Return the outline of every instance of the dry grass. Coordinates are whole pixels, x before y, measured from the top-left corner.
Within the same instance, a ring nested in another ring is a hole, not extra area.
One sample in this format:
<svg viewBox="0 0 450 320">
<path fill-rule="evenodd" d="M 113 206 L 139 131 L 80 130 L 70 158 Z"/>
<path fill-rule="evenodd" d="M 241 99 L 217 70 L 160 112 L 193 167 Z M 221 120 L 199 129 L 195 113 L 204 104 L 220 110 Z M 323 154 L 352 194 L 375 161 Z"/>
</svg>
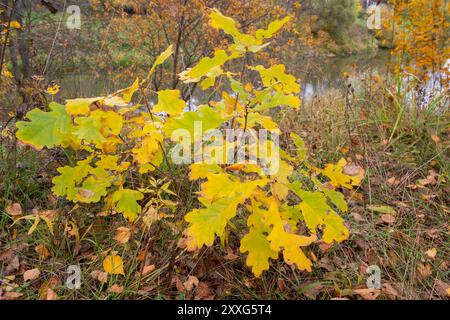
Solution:
<svg viewBox="0 0 450 320">
<path fill-rule="evenodd" d="M 31 236 L 26 233 L 31 223 L 25 222 L 14 225 L 4 210 L 0 211 L 0 279 L 3 292 L 10 286 L 27 299 L 45 298 L 46 288 L 52 287 L 60 299 L 196 299 L 214 298 L 237 299 L 320 299 L 343 298 L 434 299 L 446 299 L 448 283 L 448 242 L 449 184 L 448 119 L 443 115 L 421 113 L 417 116 L 405 116 L 396 126 L 397 114 L 386 105 L 372 111 L 359 99 L 352 96 L 348 101 L 342 93 L 336 91 L 304 104 L 300 111 L 278 114 L 282 129 L 295 132 L 303 136 L 315 161 L 320 164 L 348 157 L 366 169 L 366 178 L 359 189 L 346 195 L 351 207 L 350 213 L 343 214 L 350 230 L 350 238 L 342 244 L 328 245 L 321 243 L 311 246 L 306 253 L 315 261 L 312 273 L 299 272 L 280 261 L 273 261 L 271 269 L 260 278 L 253 277 L 240 254 L 226 249 L 218 243 L 193 255 L 175 248 L 183 226 L 180 218 L 158 222 L 147 232 L 138 229 L 124 246 L 113 239 L 116 228 L 127 224 L 120 216 L 103 217 L 93 213 L 102 211 L 100 207 L 84 206 L 73 210 L 73 205 L 54 199 L 49 193 L 51 177 L 62 154 L 37 154 L 29 148 L 18 148 L 15 169 L 10 162 L 2 161 L 1 204 L 3 209 L 8 201 L 21 203 L 24 210 L 35 208 L 60 208 L 59 224 L 55 224 L 55 236 L 50 235 L 46 226 L 42 223 Z M 109 276 L 104 284 L 90 276 L 93 270 L 102 271 L 103 257 L 113 251 L 119 252 L 125 262 L 125 276 Z M 352 290 L 366 288 L 366 270 L 369 265 L 378 265 L 382 272 L 382 290 L 371 295 L 358 295 Z M 62 283 L 66 277 L 67 265 L 78 264 L 82 270 L 82 289 L 69 291 Z M 378 204 L 392 207 L 396 211 L 394 222 L 383 221 L 382 214 L 367 209 Z M 36 281 L 24 282 L 20 274 L 31 268 L 39 268 L 42 276 Z M 10 249 L 11 254 L 18 257 L 19 265 L 14 272 L 7 271 L 9 261 L 1 256 Z M 68 235 L 65 225 L 72 220 L 78 228 L 79 238 Z M 49 259 L 41 260 L 35 249 L 36 245 L 44 245 L 49 251 Z M 188 291 L 186 281 L 193 275 L 200 281 L 194 289 Z M 153 271 L 144 276 L 139 276 L 143 264 L 156 266 Z M 228 241 L 236 248 L 238 236 L 231 230 Z M 124 288 L 122 293 L 108 292 L 114 284 Z M 430 183 L 425 183 L 431 169 L 435 174 Z M 433 247 L 436 251 L 434 258 L 425 252 Z M 2 156 L 11 158 L 12 154 L 10 150 Z M 184 201 L 189 205 L 189 195 Z"/>
</svg>

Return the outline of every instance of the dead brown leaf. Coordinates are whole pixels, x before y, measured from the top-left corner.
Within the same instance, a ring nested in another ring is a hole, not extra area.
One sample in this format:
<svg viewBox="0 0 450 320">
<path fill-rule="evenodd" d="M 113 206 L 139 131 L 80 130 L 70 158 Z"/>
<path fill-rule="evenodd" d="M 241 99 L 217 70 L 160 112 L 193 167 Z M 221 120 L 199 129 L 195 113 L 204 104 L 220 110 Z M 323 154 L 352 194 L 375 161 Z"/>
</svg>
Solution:
<svg viewBox="0 0 450 320">
<path fill-rule="evenodd" d="M 49 288 L 47 289 L 46 300 L 59 300 L 59 298 L 55 291 L 53 289 Z"/>
<path fill-rule="evenodd" d="M 37 279 L 40 275 L 40 270 L 37 268 L 33 268 L 35 269 L 32 269 L 25 271 L 23 275 L 24 281 L 28 281 L 28 280 L 32 281 Z"/>
<path fill-rule="evenodd" d="M 441 141 L 440 137 L 437 135 L 433 134 L 432 136 L 431 134 L 431 139 L 437 144 L 439 144 Z"/>
<path fill-rule="evenodd" d="M 437 249 L 436 248 L 432 248 L 428 250 L 425 253 L 427 257 L 433 260 L 435 259 L 437 253 Z"/>
<path fill-rule="evenodd" d="M 187 291 L 191 291 L 193 288 L 198 286 L 199 282 L 198 278 L 194 276 L 189 276 L 187 280 L 186 280 L 183 285 Z"/>
<path fill-rule="evenodd" d="M 233 250 L 230 248 L 228 248 L 227 253 L 226 257 L 225 255 L 224 258 L 225 260 L 229 261 L 233 261 L 238 259 L 241 257 L 238 255 L 234 254 Z"/>
<path fill-rule="evenodd" d="M 392 224 L 396 222 L 396 217 L 390 214 L 384 214 L 382 215 L 381 216 L 381 220 L 386 223 L 388 224 Z"/>
<path fill-rule="evenodd" d="M 387 179 L 387 183 L 392 186 L 393 185 L 398 184 L 398 181 L 395 176 L 390 177 L 392 178 Z"/>
<path fill-rule="evenodd" d="M 19 203 L 14 203 L 12 204 L 11 204 L 6 207 L 6 211 L 9 215 L 14 217 L 15 216 L 19 216 L 23 214 L 21 206 Z"/>
<path fill-rule="evenodd" d="M 175 278 L 171 281 L 174 281 L 177 289 L 180 293 L 181 292 L 185 291 L 185 288 L 183 284 L 179 278 L 177 278 L 179 277 Z"/>
<path fill-rule="evenodd" d="M 394 286 L 389 283 L 383 283 L 381 291 L 385 294 L 389 296 L 395 297 L 399 297 L 400 296 L 398 292 L 394 287 Z"/>
<path fill-rule="evenodd" d="M 380 290 L 372 289 L 356 289 L 352 291 L 354 292 L 353 293 L 360 295 L 364 300 L 376 300 L 376 298 L 380 295 L 381 291 Z"/>
<path fill-rule="evenodd" d="M 0 297 L 0 300 L 16 300 L 23 296 L 23 294 L 22 293 L 14 292 L 7 292 Z"/>
<path fill-rule="evenodd" d="M 106 283 L 107 282 L 108 274 L 105 272 L 99 270 L 95 270 L 91 272 L 90 275 L 93 279 L 97 280 L 102 283 Z"/>
<path fill-rule="evenodd" d="M 46 246 L 42 244 L 35 246 L 35 251 L 38 253 L 40 261 L 41 260 L 46 260 L 50 257 L 50 253 L 46 247 Z"/>
<path fill-rule="evenodd" d="M 434 284 L 438 294 L 439 294 L 439 296 L 443 298 L 450 297 L 449 293 L 450 291 L 450 285 L 439 279 L 436 279 Z"/>
<path fill-rule="evenodd" d="M 12 249 L 8 249 L 6 250 L 1 252 L 0 255 L 0 261 L 7 261 L 11 260 L 14 256 L 14 251 Z"/>
<path fill-rule="evenodd" d="M 115 293 L 119 294 L 123 292 L 124 291 L 124 287 L 123 286 L 113 285 L 108 289 L 108 293 Z"/>
<path fill-rule="evenodd" d="M 131 230 L 129 228 L 125 227 L 120 227 L 116 229 L 114 239 L 120 243 L 124 244 L 128 242 L 130 238 L 131 234 Z"/>
<path fill-rule="evenodd" d="M 213 298 L 213 295 L 212 295 L 210 290 L 208 284 L 204 282 L 199 282 L 198 287 L 197 285 L 195 299 L 198 300 L 205 299 L 209 300 Z"/>
<path fill-rule="evenodd" d="M 152 265 L 148 265 L 144 266 L 142 272 L 142 276 L 144 276 L 154 271 L 155 270 L 155 266 L 153 263 Z"/>
<path fill-rule="evenodd" d="M 432 266 L 429 264 L 424 265 L 423 263 L 419 263 L 417 266 L 417 271 L 419 275 L 422 279 L 424 279 L 430 276 L 431 276 L 432 272 Z"/>
</svg>

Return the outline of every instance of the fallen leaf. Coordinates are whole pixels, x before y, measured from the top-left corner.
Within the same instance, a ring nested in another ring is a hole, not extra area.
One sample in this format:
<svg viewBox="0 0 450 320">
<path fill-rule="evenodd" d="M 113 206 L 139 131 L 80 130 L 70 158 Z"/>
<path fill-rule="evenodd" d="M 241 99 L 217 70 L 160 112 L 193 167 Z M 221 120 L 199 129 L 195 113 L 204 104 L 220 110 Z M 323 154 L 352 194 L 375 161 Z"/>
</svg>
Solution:
<svg viewBox="0 0 450 320">
<path fill-rule="evenodd" d="M 8 249 L 6 250 L 1 252 L 0 255 L 0 261 L 7 261 L 11 260 L 14 256 L 14 251 L 12 249 Z"/>
<path fill-rule="evenodd" d="M 284 292 L 286 289 L 286 284 L 284 280 L 285 279 L 279 278 L 278 277 L 277 282 L 278 288 L 280 292 Z"/>
<path fill-rule="evenodd" d="M 178 277 L 175 279 L 173 279 L 175 282 L 176 287 L 179 292 L 181 292 L 185 291 L 185 288 L 183 284 L 179 278 Z"/>
<path fill-rule="evenodd" d="M 392 177 L 387 180 L 387 183 L 390 185 L 392 185 L 396 184 L 397 181 L 395 176 Z"/>
<path fill-rule="evenodd" d="M 425 264 L 419 263 L 417 266 L 417 270 L 421 278 L 424 279 L 430 276 L 431 276 L 432 272 L 432 266 L 429 264 L 423 265 Z"/>
<path fill-rule="evenodd" d="M 392 215 L 388 214 L 385 214 L 381 215 L 381 218 L 383 222 L 390 224 L 392 224 L 396 222 L 396 217 Z"/>
<path fill-rule="evenodd" d="M 155 266 L 153 263 L 152 265 L 148 265 L 144 266 L 142 272 L 142 276 L 144 276 L 154 271 L 155 270 Z"/>
<path fill-rule="evenodd" d="M 46 300 L 48 295 L 48 289 L 53 289 L 59 285 L 60 285 L 60 281 L 58 277 L 54 276 L 53 275 L 50 279 L 43 282 L 39 289 L 38 294 L 40 300 Z"/>
<path fill-rule="evenodd" d="M 147 211 L 143 214 L 143 216 L 142 220 L 147 229 L 149 229 L 153 223 L 158 221 L 160 218 L 158 214 L 158 211 L 152 206 L 150 206 Z"/>
<path fill-rule="evenodd" d="M 428 176 L 424 179 L 419 179 L 417 182 L 419 185 L 423 187 L 429 185 L 436 185 L 438 181 L 437 180 L 436 178 L 440 176 L 439 175 L 436 171 L 432 170 L 429 170 L 428 173 L 429 173 Z"/>
<path fill-rule="evenodd" d="M 227 251 L 227 255 L 223 257 L 225 258 L 224 259 L 228 261 L 232 261 L 236 260 L 240 258 L 240 256 L 235 254 L 234 253 L 232 249 L 228 249 Z"/>
<path fill-rule="evenodd" d="M 120 227 L 116 229 L 114 239 L 120 243 L 124 244 L 128 242 L 130 238 L 131 234 L 131 232 L 129 228 L 125 227 Z"/>
<path fill-rule="evenodd" d="M 450 285 L 439 279 L 435 279 L 435 283 L 434 284 L 440 297 L 445 298 L 445 297 L 449 296 Z"/>
<path fill-rule="evenodd" d="M 191 291 L 193 288 L 198 286 L 199 282 L 198 278 L 194 276 L 189 276 L 187 280 L 187 281 L 184 282 L 184 286 L 187 291 Z"/>
<path fill-rule="evenodd" d="M 14 255 L 13 256 L 13 257 L 7 261 L 8 264 L 4 272 L 6 276 L 7 275 L 10 274 L 16 270 L 18 270 L 20 266 L 20 264 L 18 256 Z"/>
<path fill-rule="evenodd" d="M 116 285 L 112 285 L 107 291 L 109 293 L 115 293 L 119 294 L 123 292 L 124 288 L 124 287 Z"/>
<path fill-rule="evenodd" d="M 440 137 L 436 135 L 432 134 L 434 135 L 431 135 L 431 139 L 437 144 L 439 144 L 441 141 Z"/>
<path fill-rule="evenodd" d="M 20 204 L 18 203 L 14 203 L 9 205 L 6 207 L 6 212 L 11 216 L 18 216 L 22 215 L 22 209 Z"/>
<path fill-rule="evenodd" d="M 1 299 L 6 300 L 16 300 L 24 295 L 22 293 L 14 292 L 6 292 L 1 298 Z"/>
<path fill-rule="evenodd" d="M 24 281 L 28 281 L 28 280 L 32 281 L 38 278 L 40 274 L 40 270 L 37 268 L 33 268 L 35 269 L 31 269 L 24 272 L 23 277 L 24 277 Z"/>
<path fill-rule="evenodd" d="M 353 164 L 346 164 L 343 169 L 343 173 L 350 176 L 358 178 L 359 180 L 363 179 L 365 174 L 365 170 L 360 166 Z"/>
<path fill-rule="evenodd" d="M 328 251 L 333 245 L 333 243 L 329 243 L 321 242 L 318 245 L 320 250 L 321 250 L 322 253 L 324 253 Z"/>
<path fill-rule="evenodd" d="M 199 282 L 198 287 L 197 285 L 195 299 L 199 300 L 202 299 L 211 299 L 213 298 L 211 294 L 211 292 L 207 283 L 203 282 Z"/>
<path fill-rule="evenodd" d="M 41 260 L 46 260 L 50 257 L 50 253 L 46 247 L 46 246 L 42 244 L 35 246 L 35 251 L 38 253 L 40 261 Z"/>
<path fill-rule="evenodd" d="M 90 275 L 93 279 L 97 280 L 102 283 L 106 283 L 107 282 L 108 274 L 109 273 L 97 270 L 95 270 L 91 272 Z"/>
<path fill-rule="evenodd" d="M 434 260 L 437 253 L 437 249 L 436 248 L 432 248 L 428 250 L 424 253 L 428 256 L 427 257 Z"/>
<path fill-rule="evenodd" d="M 112 274 L 119 274 L 124 275 L 123 262 L 120 256 L 116 255 L 109 255 L 104 259 L 103 263 L 103 267 L 106 272 Z"/>
<path fill-rule="evenodd" d="M 353 290 L 353 293 L 360 295 L 364 300 L 374 300 L 378 297 L 381 292 L 380 290 L 372 289 L 357 289 Z"/>
<path fill-rule="evenodd" d="M 360 222 L 364 221 L 364 219 L 359 213 L 353 212 L 351 214 L 355 221 Z"/>
<path fill-rule="evenodd" d="M 395 297 L 399 297 L 400 296 L 397 290 L 389 283 L 383 283 L 381 291 L 385 294 L 391 296 Z"/>
<path fill-rule="evenodd" d="M 59 298 L 55 291 L 53 289 L 49 288 L 47 290 L 46 300 L 59 300 Z"/>
</svg>

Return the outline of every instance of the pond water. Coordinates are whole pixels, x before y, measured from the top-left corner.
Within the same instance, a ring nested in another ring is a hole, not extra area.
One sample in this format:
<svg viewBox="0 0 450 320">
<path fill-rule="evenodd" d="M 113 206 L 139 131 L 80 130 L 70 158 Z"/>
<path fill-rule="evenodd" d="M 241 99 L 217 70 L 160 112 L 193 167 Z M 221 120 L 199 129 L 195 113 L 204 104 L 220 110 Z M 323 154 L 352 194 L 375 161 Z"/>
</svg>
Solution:
<svg viewBox="0 0 450 320">
<path fill-rule="evenodd" d="M 388 51 L 381 50 L 371 54 L 361 54 L 342 57 L 318 57 L 314 58 L 308 57 L 298 56 L 296 61 L 290 61 L 286 63 L 288 70 L 301 80 L 302 91 L 301 95 L 303 101 L 307 101 L 311 99 L 316 95 L 324 94 L 331 89 L 343 89 L 345 85 L 343 74 L 345 72 L 355 73 L 356 71 L 357 76 L 367 72 L 385 74 L 389 65 L 390 55 Z M 88 70 L 84 72 L 67 72 L 61 76 L 54 79 L 61 87 L 61 97 L 65 99 L 77 97 L 90 97 L 101 96 L 115 91 L 129 85 L 129 83 L 114 83 L 107 74 L 96 75 Z M 201 100 L 201 96 L 197 95 L 197 100 Z"/>
<path fill-rule="evenodd" d="M 361 54 L 342 57 L 325 57 L 316 58 L 306 57 L 299 55 L 296 61 L 291 61 L 286 64 L 288 68 L 295 76 L 301 80 L 302 90 L 302 98 L 307 101 L 316 95 L 324 94 L 331 89 L 339 89 L 346 85 L 343 80 L 343 73 L 354 70 L 358 73 L 372 72 L 377 73 L 385 73 L 389 63 L 389 51 L 380 50 L 373 54 Z M 65 98 L 101 96 L 115 91 L 129 85 L 128 83 L 114 83 L 107 74 L 97 76 L 88 70 L 83 72 L 78 71 L 65 73 L 61 76 L 54 78 L 57 83 L 61 85 L 61 96 Z"/>
</svg>

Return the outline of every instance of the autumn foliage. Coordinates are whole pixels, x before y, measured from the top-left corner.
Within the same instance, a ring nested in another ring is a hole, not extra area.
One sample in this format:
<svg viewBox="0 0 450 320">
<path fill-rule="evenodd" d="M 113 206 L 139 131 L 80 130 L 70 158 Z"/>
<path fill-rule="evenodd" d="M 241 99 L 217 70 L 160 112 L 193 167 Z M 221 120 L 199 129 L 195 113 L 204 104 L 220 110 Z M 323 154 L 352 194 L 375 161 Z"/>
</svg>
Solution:
<svg viewBox="0 0 450 320">
<path fill-rule="evenodd" d="M 450 9 L 450 2 L 442 0 L 411 0 L 407 1 L 401 0 L 390 0 L 394 12 L 391 21 L 387 21 L 392 30 L 394 39 L 394 46 L 393 53 L 396 59 L 397 71 L 403 71 L 404 73 L 413 75 L 422 81 L 430 79 L 434 75 L 438 75 L 445 87 L 448 87 L 450 74 L 448 62 L 450 58 L 450 48 L 448 45 L 448 36 L 449 26 L 448 13 Z"/>
<path fill-rule="evenodd" d="M 272 21 L 267 28 L 248 33 L 242 32 L 234 20 L 215 9 L 209 12 L 209 26 L 223 32 L 231 41 L 227 47 L 215 50 L 210 56 L 203 57 L 197 64 L 179 74 L 179 79 L 185 83 L 199 83 L 202 90 L 216 87 L 218 82 L 227 83 L 231 91 L 224 91 L 221 100 L 198 106 L 190 112 L 179 90 L 173 88 L 154 91 L 150 88 L 151 77 L 174 52 L 172 45 L 158 56 L 145 80 L 136 79 L 131 86 L 107 96 L 67 100 L 65 105 L 52 102 L 46 111 L 35 109 L 27 114 L 28 121 L 17 122 L 17 137 L 24 143 L 37 148 L 63 148 L 75 152 L 69 164 L 58 169 L 58 175 L 53 178 L 53 193 L 76 203 L 104 203 L 104 211 L 119 212 L 135 225 L 142 225 L 149 211 L 179 213 L 184 204 L 179 201 L 180 185 L 188 181 L 198 181 L 197 207 L 184 215 L 187 227 L 178 245 L 191 251 L 212 245 L 217 237 L 225 244 L 230 232 L 237 231 L 233 219 L 243 219 L 245 234 L 240 241 L 240 251 L 247 254 L 247 263 L 257 277 L 270 267 L 270 259 L 277 259 L 281 251 L 285 262 L 302 270 L 312 271 L 312 263 L 302 249 L 319 240 L 329 243 L 344 241 L 350 233 L 338 213 L 349 209 L 339 188 L 351 189 L 360 183 L 364 173 L 362 169 L 348 163 L 343 159 L 336 164 L 327 164 L 323 169 L 317 167 L 310 161 L 304 141 L 295 133 L 290 136 L 291 146 L 285 150 L 280 149 L 279 170 L 268 170 L 277 145 L 269 140 L 267 154 L 258 153 L 255 161 L 236 162 L 235 158 L 238 148 L 248 149 L 244 139 L 224 139 L 221 147 L 195 133 L 195 124 L 201 122 L 204 131 L 216 129 L 235 129 L 243 134 L 265 130 L 280 134 L 278 126 L 269 115 L 271 109 L 281 107 L 300 109 L 300 85 L 295 77 L 287 73 L 284 64 L 248 66 L 249 56 L 258 54 L 271 44 L 267 42 L 289 21 L 289 17 Z M 193 139 L 181 145 L 202 156 L 189 166 L 189 177 L 174 176 L 173 147 L 179 142 L 173 134 L 178 130 L 188 131 Z M 133 177 L 139 176 L 153 179 L 165 175 L 169 182 L 158 186 L 158 195 L 154 193 L 152 184 L 135 183 Z M 258 86 L 242 83 L 243 75 L 249 72 L 260 79 Z M 256 139 L 258 147 L 267 142 Z M 201 139 L 200 148 L 194 149 Z"/>
</svg>

